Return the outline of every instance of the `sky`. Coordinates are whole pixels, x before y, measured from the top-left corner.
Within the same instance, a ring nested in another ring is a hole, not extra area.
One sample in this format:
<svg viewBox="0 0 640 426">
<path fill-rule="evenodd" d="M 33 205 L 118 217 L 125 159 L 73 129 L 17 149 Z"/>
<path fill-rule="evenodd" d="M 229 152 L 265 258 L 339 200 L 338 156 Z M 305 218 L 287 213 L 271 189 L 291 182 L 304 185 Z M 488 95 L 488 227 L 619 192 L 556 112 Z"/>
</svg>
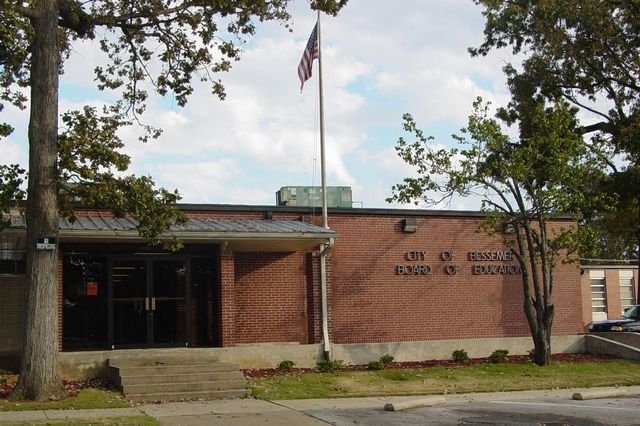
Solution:
<svg viewBox="0 0 640 426">
<path fill-rule="evenodd" d="M 508 50 L 501 50 L 481 58 L 471 58 L 466 48 L 482 43 L 484 23 L 480 8 L 470 0 L 351 0 L 337 17 L 322 16 L 323 71 L 326 147 L 327 185 L 352 187 L 354 207 L 377 208 L 415 207 L 385 203 L 392 186 L 414 172 L 396 156 L 394 148 L 402 132 L 402 114 L 410 112 L 427 135 L 433 135 L 437 144 L 454 144 L 450 136 L 464 126 L 474 99 L 480 96 L 498 106 L 507 104 L 508 92 L 502 68 L 510 59 Z M 255 35 L 245 44 L 242 59 L 234 64 L 231 72 L 221 75 L 228 96 L 223 102 L 211 93 L 208 85 L 197 83 L 186 107 L 182 108 L 170 97 L 151 97 L 144 120 L 165 130 L 160 138 L 145 144 L 138 141 L 134 129 L 124 131 L 121 136 L 132 159 L 130 171 L 140 175 L 151 175 L 158 185 L 181 193 L 183 203 L 275 205 L 275 191 L 282 187 L 320 185 L 317 60 L 313 66 L 314 76 L 300 93 L 297 66 L 316 18 L 305 0 L 293 0 L 291 7 L 293 32 L 276 23 L 259 23 Z M 60 111 L 78 108 L 86 104 L 97 105 L 114 100 L 114 95 L 96 91 L 92 71 L 96 64 L 105 62 L 94 40 L 75 45 L 71 57 L 66 63 L 60 86 Z M 7 107 L 2 118 L 17 129 L 8 139 L 0 142 L 0 162 L 27 165 L 27 132 L 28 112 Z M 476 210 L 480 207 L 476 199 L 455 199 L 446 209 Z"/>
</svg>

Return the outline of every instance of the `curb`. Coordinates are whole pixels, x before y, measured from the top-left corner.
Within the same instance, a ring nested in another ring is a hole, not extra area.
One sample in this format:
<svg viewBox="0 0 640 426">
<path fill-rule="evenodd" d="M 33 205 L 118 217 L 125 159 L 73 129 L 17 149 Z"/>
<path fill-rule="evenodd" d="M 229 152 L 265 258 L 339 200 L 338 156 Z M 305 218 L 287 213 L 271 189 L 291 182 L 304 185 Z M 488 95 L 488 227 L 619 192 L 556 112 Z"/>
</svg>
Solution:
<svg viewBox="0 0 640 426">
<path fill-rule="evenodd" d="M 596 389 L 594 390 L 590 390 L 574 393 L 572 397 L 573 400 L 586 400 L 602 398 L 615 397 L 628 395 L 626 389 Z"/>
<path fill-rule="evenodd" d="M 414 408 L 428 407 L 436 405 L 446 404 L 446 399 L 441 396 L 436 396 L 434 397 L 430 397 L 398 402 L 385 404 L 384 409 L 386 411 L 401 411 Z"/>
</svg>

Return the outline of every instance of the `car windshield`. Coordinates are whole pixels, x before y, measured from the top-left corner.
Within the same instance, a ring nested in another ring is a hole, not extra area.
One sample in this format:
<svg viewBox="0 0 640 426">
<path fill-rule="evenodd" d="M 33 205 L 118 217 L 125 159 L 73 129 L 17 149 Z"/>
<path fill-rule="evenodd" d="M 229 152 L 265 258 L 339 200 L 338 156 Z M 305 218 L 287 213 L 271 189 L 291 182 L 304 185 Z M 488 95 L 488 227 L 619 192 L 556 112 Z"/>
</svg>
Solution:
<svg viewBox="0 0 640 426">
<path fill-rule="evenodd" d="M 630 308 L 623 314 L 623 318 L 628 319 L 633 319 L 638 318 L 640 317 L 639 306 L 637 305 Z"/>
</svg>

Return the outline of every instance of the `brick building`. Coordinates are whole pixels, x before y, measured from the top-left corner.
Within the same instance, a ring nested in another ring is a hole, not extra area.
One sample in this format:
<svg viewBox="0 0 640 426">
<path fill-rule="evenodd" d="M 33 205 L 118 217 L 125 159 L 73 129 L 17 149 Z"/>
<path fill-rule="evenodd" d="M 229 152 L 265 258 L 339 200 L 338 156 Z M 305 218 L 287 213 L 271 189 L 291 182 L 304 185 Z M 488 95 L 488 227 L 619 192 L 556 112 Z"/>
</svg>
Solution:
<svg viewBox="0 0 640 426">
<path fill-rule="evenodd" d="M 484 215 L 475 212 L 338 208 L 329 210 L 329 229 L 320 227 L 319 211 L 306 207 L 181 205 L 190 219 L 187 225 L 171 231 L 184 241 L 184 250 L 173 253 L 147 247 L 137 236 L 134 220 L 111 218 L 106 211 L 81 211 L 77 222 L 60 221 L 59 248 L 59 338 L 63 363 L 88 365 L 100 362 L 114 351 L 146 349 L 182 348 L 213 351 L 221 360 L 232 359 L 244 367 L 270 367 L 287 358 L 301 366 L 312 366 L 325 352 L 351 363 L 365 363 L 389 352 L 398 360 L 449 358 L 453 350 L 463 348 L 472 356 L 486 356 L 496 349 L 508 349 L 513 353 L 525 353 L 533 347 L 522 308 L 522 287 L 520 269 L 498 233 L 492 237 L 476 231 Z M 3 245 L 0 276 L 0 363 L 15 364 L 21 346 L 21 318 L 24 310 L 23 287 L 24 224 L 16 216 L 12 227 L 0 234 Z M 554 352 L 579 351 L 587 316 L 578 265 L 559 263 L 555 275 Z M 319 258 L 322 247 L 328 248 L 326 277 L 328 345 L 323 347 L 322 289 Z M 556 226 L 573 226 L 573 221 L 558 219 Z"/>
<path fill-rule="evenodd" d="M 637 265 L 610 264 L 581 265 L 581 269 L 583 290 L 584 322 L 618 319 L 622 313 L 631 306 L 636 304 L 636 291 L 638 280 L 638 269 Z"/>
</svg>

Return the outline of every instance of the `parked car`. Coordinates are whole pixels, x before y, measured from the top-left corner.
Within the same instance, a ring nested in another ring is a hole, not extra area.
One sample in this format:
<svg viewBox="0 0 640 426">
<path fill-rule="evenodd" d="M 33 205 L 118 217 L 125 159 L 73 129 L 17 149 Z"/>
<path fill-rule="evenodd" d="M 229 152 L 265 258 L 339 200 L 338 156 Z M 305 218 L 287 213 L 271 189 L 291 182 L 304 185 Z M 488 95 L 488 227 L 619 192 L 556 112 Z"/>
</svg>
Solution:
<svg viewBox="0 0 640 426">
<path fill-rule="evenodd" d="M 599 321 L 591 323 L 589 327 L 589 332 L 608 332 L 613 331 L 636 332 L 640 332 L 640 305 L 636 305 L 629 308 L 620 319 L 614 320 Z"/>
</svg>

